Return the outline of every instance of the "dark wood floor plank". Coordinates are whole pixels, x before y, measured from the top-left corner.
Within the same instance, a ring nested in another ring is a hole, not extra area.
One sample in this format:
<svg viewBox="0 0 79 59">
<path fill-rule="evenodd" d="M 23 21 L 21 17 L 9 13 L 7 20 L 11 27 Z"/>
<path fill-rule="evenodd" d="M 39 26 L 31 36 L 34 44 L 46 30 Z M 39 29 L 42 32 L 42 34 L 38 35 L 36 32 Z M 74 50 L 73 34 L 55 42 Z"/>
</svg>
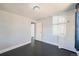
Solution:
<svg viewBox="0 0 79 59">
<path fill-rule="evenodd" d="M 35 39 L 35 43 L 34 46 L 31 46 L 31 44 L 25 45 L 21 47 L 14 49 L 10 51 L 6 52 L 2 54 L 0 54 L 0 56 L 76 56 L 78 55 L 74 52 L 64 49 L 59 49 L 57 46 L 48 44 L 43 42 L 37 41 Z"/>
</svg>

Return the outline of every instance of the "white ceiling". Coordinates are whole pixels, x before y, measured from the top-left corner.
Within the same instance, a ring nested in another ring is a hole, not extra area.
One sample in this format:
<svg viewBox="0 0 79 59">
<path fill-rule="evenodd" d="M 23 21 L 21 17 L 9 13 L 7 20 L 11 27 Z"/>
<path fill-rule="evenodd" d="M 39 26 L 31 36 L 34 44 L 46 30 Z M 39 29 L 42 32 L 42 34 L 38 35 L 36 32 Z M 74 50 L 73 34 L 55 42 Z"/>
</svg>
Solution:
<svg viewBox="0 0 79 59">
<path fill-rule="evenodd" d="M 17 4 L 11 3 L 5 3 L 7 4 L 3 3 L 5 4 L 1 3 L 0 5 L 0 9 L 6 11 L 18 14 L 23 16 L 32 18 L 33 19 L 38 19 L 44 17 L 50 16 L 56 13 L 66 10 L 71 4 L 72 3 L 42 3 L 38 4 L 34 3 L 15 3 Z M 38 12 L 34 11 L 33 8 L 34 5 L 38 5 L 40 8 Z"/>
</svg>

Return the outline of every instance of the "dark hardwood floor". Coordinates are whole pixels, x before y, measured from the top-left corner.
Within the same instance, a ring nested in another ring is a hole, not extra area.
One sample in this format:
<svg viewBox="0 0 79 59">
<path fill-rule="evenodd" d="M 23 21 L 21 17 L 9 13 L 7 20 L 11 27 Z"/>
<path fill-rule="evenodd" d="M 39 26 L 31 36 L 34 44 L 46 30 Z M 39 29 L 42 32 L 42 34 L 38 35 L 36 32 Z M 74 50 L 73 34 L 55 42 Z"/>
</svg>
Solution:
<svg viewBox="0 0 79 59">
<path fill-rule="evenodd" d="M 76 56 L 78 55 L 74 52 L 64 49 L 60 49 L 56 46 L 48 44 L 43 42 L 37 41 L 35 39 L 35 43 L 33 47 L 31 44 L 25 45 L 21 47 L 14 49 L 10 51 L 6 52 L 2 54 L 0 54 L 0 56 Z"/>
</svg>

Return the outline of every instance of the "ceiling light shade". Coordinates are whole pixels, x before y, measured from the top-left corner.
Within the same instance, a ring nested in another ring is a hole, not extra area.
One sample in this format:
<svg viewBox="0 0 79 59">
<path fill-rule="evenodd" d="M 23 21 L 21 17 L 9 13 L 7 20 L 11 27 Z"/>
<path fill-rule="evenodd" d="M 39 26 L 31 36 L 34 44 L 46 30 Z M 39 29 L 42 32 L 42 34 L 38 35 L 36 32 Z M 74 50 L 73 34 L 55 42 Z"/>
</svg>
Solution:
<svg viewBox="0 0 79 59">
<path fill-rule="evenodd" d="M 39 11 L 40 7 L 36 5 L 34 6 L 33 7 L 34 12 L 35 11 Z"/>
</svg>

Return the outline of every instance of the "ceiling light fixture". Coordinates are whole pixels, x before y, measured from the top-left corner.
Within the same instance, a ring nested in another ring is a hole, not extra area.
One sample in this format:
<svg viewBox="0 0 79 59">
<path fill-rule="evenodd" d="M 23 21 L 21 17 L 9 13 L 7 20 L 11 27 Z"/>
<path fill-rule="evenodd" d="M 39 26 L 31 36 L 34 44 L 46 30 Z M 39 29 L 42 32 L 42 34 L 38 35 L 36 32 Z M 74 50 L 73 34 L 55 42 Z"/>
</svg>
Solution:
<svg viewBox="0 0 79 59">
<path fill-rule="evenodd" d="M 33 10 L 35 11 L 39 11 L 40 7 L 38 5 L 34 5 L 36 6 L 33 6 Z"/>
</svg>

